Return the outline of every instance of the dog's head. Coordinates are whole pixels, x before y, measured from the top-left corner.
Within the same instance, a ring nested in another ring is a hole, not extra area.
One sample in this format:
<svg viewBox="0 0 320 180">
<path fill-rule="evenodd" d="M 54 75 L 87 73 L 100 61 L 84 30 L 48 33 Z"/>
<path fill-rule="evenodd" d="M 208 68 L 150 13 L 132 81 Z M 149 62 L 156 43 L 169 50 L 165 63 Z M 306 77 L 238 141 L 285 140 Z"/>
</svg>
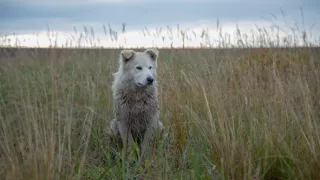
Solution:
<svg viewBox="0 0 320 180">
<path fill-rule="evenodd" d="M 123 75 L 131 77 L 135 84 L 139 87 L 144 87 L 155 84 L 156 78 L 157 59 L 159 53 L 157 49 L 148 49 L 143 52 L 137 52 L 133 50 L 123 50 L 121 51 L 120 60 L 120 68 L 122 68 Z"/>
</svg>

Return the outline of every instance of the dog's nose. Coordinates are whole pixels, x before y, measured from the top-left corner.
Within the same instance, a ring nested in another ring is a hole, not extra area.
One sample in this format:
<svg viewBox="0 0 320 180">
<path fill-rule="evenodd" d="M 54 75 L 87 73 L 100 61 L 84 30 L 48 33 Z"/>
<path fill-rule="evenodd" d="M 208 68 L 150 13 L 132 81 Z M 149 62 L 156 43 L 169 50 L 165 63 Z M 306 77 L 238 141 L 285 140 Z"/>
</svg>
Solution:
<svg viewBox="0 0 320 180">
<path fill-rule="evenodd" d="M 148 84 L 151 85 L 153 83 L 154 79 L 155 78 L 149 77 L 147 79 Z"/>
</svg>

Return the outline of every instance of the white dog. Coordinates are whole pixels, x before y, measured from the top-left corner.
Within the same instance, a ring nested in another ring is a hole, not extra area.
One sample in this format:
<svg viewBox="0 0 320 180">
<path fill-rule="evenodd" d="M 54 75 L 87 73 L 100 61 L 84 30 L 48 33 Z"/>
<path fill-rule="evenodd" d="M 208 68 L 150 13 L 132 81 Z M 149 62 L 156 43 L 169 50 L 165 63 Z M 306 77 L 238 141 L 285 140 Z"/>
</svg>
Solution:
<svg viewBox="0 0 320 180">
<path fill-rule="evenodd" d="M 143 52 L 138 52 L 131 50 L 123 50 L 120 55 L 118 72 L 114 73 L 114 81 L 112 86 L 115 114 L 115 119 L 112 120 L 110 126 L 112 130 L 113 134 L 121 138 L 125 152 L 131 151 L 131 144 L 133 140 L 138 143 L 141 157 L 149 150 L 152 141 L 156 132 L 162 133 L 163 125 L 159 118 L 160 111 L 158 101 L 158 96 L 156 76 L 158 50 L 154 49 L 148 49 Z"/>
</svg>

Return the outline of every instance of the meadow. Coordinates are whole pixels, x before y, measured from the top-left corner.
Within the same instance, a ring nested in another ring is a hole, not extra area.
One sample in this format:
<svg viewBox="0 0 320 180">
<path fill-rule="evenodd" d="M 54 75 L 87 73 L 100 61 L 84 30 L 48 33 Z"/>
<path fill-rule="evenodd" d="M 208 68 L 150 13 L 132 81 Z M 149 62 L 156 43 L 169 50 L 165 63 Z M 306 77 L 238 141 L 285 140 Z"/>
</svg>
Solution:
<svg viewBox="0 0 320 180">
<path fill-rule="evenodd" d="M 112 161 L 110 154 L 111 150 L 107 133 L 109 123 L 113 116 L 111 85 L 113 78 L 112 74 L 117 70 L 120 49 L 50 48 L 0 48 L 0 179 L 30 179 L 34 180 L 53 179 L 313 179 L 320 179 L 320 53 L 320 49 L 307 44 L 303 47 L 282 47 L 275 45 L 257 48 L 248 46 L 241 48 L 159 48 L 158 72 L 159 96 L 161 112 L 161 120 L 164 124 L 167 136 L 163 137 L 157 150 L 152 157 L 147 158 L 144 167 L 137 166 L 134 159 L 126 162 Z"/>
</svg>

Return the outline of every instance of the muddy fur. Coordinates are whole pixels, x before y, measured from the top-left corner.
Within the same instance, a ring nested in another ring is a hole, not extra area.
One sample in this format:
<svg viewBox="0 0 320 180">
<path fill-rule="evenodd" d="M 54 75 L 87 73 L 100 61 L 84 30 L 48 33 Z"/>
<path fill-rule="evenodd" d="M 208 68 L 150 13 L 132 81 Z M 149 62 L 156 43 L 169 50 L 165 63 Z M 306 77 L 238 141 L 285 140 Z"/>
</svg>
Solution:
<svg viewBox="0 0 320 180">
<path fill-rule="evenodd" d="M 136 52 L 132 50 L 123 50 L 120 55 L 118 72 L 114 74 L 115 78 L 112 86 L 115 115 L 115 119 L 111 121 L 110 126 L 113 136 L 121 138 L 123 147 L 126 147 L 126 152 L 130 151 L 133 141 L 138 142 L 141 157 L 152 146 L 151 143 L 154 138 L 155 132 L 161 133 L 163 129 L 163 125 L 159 119 L 160 110 L 158 102 L 158 95 L 156 77 L 156 63 L 158 55 L 158 51 L 154 49 L 149 49 L 143 52 Z M 152 84 L 148 84 L 146 80 L 148 78 L 154 80 Z M 139 66 L 140 68 L 135 68 Z"/>
</svg>

